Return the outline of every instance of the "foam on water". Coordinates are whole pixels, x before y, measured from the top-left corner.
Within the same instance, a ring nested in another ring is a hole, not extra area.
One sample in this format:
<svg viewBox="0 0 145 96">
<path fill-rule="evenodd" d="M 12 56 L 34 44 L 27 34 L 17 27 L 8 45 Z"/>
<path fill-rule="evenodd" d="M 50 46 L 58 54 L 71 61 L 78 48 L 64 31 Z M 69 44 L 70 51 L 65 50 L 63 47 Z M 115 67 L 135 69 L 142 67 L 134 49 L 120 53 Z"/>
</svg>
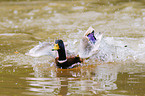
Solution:
<svg viewBox="0 0 145 96">
<path fill-rule="evenodd" d="M 133 38 L 129 38 L 123 37 L 125 38 L 121 37 L 123 38 L 117 37 L 108 37 L 104 38 L 104 42 L 102 39 L 103 42 L 101 43 L 100 50 L 101 53 L 105 53 L 105 54 L 110 56 L 106 57 L 108 62 L 108 59 L 110 61 L 112 61 L 120 62 L 121 61 L 126 62 L 128 61 L 140 63 L 144 63 L 143 60 L 144 56 L 145 57 L 144 53 L 145 54 L 144 50 L 142 50 L 142 48 L 140 46 L 141 42 L 142 43 L 140 39 Z M 145 44 L 142 44 L 142 47 L 145 46 Z M 101 57 L 104 54 L 100 54 Z M 109 57 L 112 58 L 112 60 L 110 58 L 110 60 L 109 59 Z"/>
</svg>

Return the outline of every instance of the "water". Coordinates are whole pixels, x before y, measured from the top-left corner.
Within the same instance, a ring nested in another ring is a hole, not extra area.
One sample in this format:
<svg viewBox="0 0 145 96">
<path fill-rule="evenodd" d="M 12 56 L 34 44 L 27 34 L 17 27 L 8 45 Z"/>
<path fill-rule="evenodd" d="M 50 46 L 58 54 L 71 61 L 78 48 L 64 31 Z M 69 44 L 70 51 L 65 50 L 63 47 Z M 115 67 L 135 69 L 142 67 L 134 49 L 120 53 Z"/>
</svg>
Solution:
<svg viewBox="0 0 145 96">
<path fill-rule="evenodd" d="M 34 95 L 43 96 L 58 96 L 56 95 L 65 96 L 65 95 L 72 96 L 90 96 L 88 95 L 97 96 L 145 96 L 145 63 L 144 59 L 145 55 L 145 35 L 144 31 L 145 19 L 145 15 L 144 0 L 107 0 L 68 0 L 64 1 L 54 0 L 53 1 L 47 0 L 0 0 L 0 70 L 0 96 L 36 96 Z M 100 45 L 98 54 L 94 54 L 89 58 L 86 59 L 82 66 L 72 69 L 67 70 L 61 69 L 57 69 L 54 65 L 54 57 L 57 55 L 54 53 L 49 53 L 53 42 L 57 39 L 63 39 L 64 42 L 66 42 L 66 47 L 69 52 L 78 55 L 79 53 L 79 47 L 80 41 L 83 36 L 85 32 L 91 25 L 94 28 L 96 32 L 104 32 L 103 38 Z M 46 47 L 45 49 L 37 54 L 33 54 L 33 56 L 29 56 L 28 54 L 32 48 L 34 48 L 39 45 L 44 44 L 44 43 L 49 46 L 48 51 Z"/>
</svg>

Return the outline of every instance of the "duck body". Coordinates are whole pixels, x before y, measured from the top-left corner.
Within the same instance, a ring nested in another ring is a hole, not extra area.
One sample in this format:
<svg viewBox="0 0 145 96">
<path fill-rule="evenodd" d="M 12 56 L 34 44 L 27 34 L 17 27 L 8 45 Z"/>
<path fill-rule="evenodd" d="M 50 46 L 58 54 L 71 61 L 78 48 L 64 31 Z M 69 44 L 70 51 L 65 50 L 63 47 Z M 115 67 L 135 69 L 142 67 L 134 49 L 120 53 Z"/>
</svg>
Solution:
<svg viewBox="0 0 145 96">
<path fill-rule="evenodd" d="M 73 68 L 79 66 L 79 64 L 83 61 L 81 61 L 80 57 L 70 56 L 72 57 L 67 57 L 67 59 L 63 61 L 60 61 L 58 56 L 55 60 L 56 66 L 57 67 L 63 69 L 68 69 Z"/>
<path fill-rule="evenodd" d="M 58 53 L 58 57 L 55 59 L 56 67 L 63 69 L 68 69 L 73 68 L 79 65 L 82 61 L 80 58 L 81 57 L 73 56 L 67 57 L 66 55 L 65 48 L 64 44 L 62 40 L 57 40 L 56 39 L 55 44 L 52 50 L 53 51 L 55 51 L 55 49 Z"/>
</svg>

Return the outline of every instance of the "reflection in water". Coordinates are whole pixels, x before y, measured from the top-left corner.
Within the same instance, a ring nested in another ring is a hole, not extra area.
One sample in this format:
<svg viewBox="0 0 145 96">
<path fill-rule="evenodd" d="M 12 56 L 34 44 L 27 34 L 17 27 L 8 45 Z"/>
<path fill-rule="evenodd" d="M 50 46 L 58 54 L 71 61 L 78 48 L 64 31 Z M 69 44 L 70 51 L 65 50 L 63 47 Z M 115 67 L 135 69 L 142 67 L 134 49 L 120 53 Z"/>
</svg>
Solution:
<svg viewBox="0 0 145 96">
<path fill-rule="evenodd" d="M 90 65 L 67 70 L 65 69 L 58 69 L 53 67 L 51 68 L 45 68 L 41 66 L 34 66 L 34 74 L 36 78 L 26 78 L 30 84 L 31 87 L 29 89 L 30 91 L 37 92 L 36 95 L 46 95 L 50 94 L 55 95 L 64 95 L 62 96 L 68 95 L 72 95 L 70 94 L 77 95 L 86 95 L 101 94 L 103 93 L 104 95 L 107 91 L 108 90 L 114 90 L 118 88 L 114 82 L 117 80 L 117 72 L 118 66 L 116 66 L 113 64 L 103 64 L 101 65 Z"/>
<path fill-rule="evenodd" d="M 59 92 L 58 95 L 67 95 L 68 89 L 68 80 L 63 80 L 65 81 L 61 81 L 61 87 Z"/>
<path fill-rule="evenodd" d="M 98 75 L 97 79 L 100 81 L 101 81 L 101 85 L 102 89 L 107 90 L 112 90 L 117 89 L 117 87 L 115 83 L 114 83 L 117 79 L 117 69 L 119 69 L 112 65 L 108 65 L 104 64 L 106 65 L 102 65 L 97 68 L 97 74 L 98 72 L 97 76 Z"/>
</svg>

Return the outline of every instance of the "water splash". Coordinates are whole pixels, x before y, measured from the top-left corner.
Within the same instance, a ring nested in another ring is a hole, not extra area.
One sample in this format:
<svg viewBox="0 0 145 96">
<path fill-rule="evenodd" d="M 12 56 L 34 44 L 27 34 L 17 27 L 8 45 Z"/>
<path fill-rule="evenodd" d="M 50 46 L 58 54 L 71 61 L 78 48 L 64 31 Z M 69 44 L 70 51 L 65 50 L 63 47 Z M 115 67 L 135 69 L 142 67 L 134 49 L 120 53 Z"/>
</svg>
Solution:
<svg viewBox="0 0 145 96">
<path fill-rule="evenodd" d="M 145 56 L 144 48 L 145 46 L 145 39 L 140 39 L 121 37 L 106 37 L 102 38 L 102 33 L 96 33 L 95 36 L 98 41 L 92 46 L 91 51 L 87 49 L 84 50 L 83 47 L 84 46 L 80 38 L 82 36 L 75 36 L 79 39 L 69 40 L 69 38 L 65 44 L 67 53 L 67 56 L 74 55 L 78 55 L 82 58 L 89 58 L 90 62 L 95 62 L 96 59 L 101 61 L 108 62 L 132 62 L 143 63 L 145 62 L 143 59 Z M 51 50 L 53 46 L 52 43 L 48 42 L 43 42 L 41 43 L 40 43 L 30 50 L 26 55 L 29 55 L 34 57 L 38 57 L 46 55 L 50 56 L 55 58 L 57 56 L 55 52 L 53 53 Z M 137 46 L 133 46 L 134 43 Z M 76 34 L 74 35 L 78 35 L 80 34 Z M 136 40 L 136 44 L 135 42 Z"/>
<path fill-rule="evenodd" d="M 43 43 L 39 42 L 39 45 L 37 45 L 33 48 L 27 53 L 25 54 L 27 55 L 35 57 L 40 57 L 41 56 L 48 55 L 54 57 L 56 57 L 56 54 L 52 51 L 51 51 L 53 47 L 54 46 L 50 43 L 46 42 L 41 42 Z"/>
</svg>

